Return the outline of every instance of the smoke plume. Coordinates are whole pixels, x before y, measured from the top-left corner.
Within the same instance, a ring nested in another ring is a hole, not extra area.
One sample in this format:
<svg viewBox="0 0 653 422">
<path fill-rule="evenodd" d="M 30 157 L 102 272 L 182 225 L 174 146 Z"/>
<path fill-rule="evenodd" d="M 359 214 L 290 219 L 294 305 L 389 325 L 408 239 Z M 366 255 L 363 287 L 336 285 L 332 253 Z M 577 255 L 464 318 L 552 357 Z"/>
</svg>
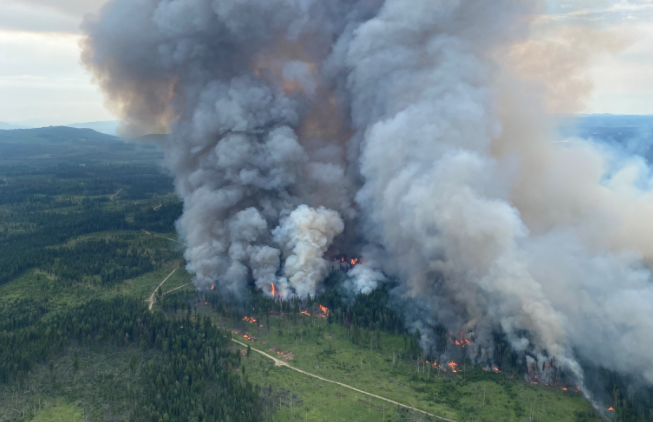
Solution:
<svg viewBox="0 0 653 422">
<path fill-rule="evenodd" d="M 492 332 L 504 332 L 515 349 L 535 357 L 540 365 L 552 357 L 582 380 L 579 358 L 653 383 L 653 282 L 645 262 L 653 258 L 653 198 L 650 170 L 642 160 L 619 157 L 603 146 L 579 138 L 556 144 L 554 126 L 546 116 L 547 89 L 584 93 L 588 88 L 570 89 L 575 80 L 559 81 L 565 75 L 555 71 L 556 84 L 520 79 L 528 65 L 515 63 L 515 57 L 533 58 L 529 36 L 531 17 L 541 4 L 533 0 L 370 0 L 113 0 L 96 16 L 86 19 L 83 60 L 107 95 L 107 103 L 124 118 L 125 130 L 135 133 L 165 129 L 171 131 L 164 149 L 185 209 L 177 227 L 187 244 L 188 267 L 199 289 L 215 284 L 236 294 L 251 282 L 270 295 L 273 283 L 285 297 L 315 295 L 328 271 L 325 260 L 337 252 L 360 257 L 365 265 L 352 270 L 348 287 L 357 292 L 370 293 L 387 274 L 400 281 L 399 299 L 417 304 L 409 321 L 438 322 L 452 330 L 472 333 L 471 340 L 491 351 Z"/>
</svg>

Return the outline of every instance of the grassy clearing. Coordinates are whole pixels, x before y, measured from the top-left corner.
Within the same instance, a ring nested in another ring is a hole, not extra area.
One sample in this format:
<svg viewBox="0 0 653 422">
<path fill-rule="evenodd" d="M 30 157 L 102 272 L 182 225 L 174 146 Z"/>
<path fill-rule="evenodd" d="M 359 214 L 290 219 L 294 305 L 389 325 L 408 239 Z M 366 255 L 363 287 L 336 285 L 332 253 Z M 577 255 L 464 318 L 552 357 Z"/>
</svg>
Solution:
<svg viewBox="0 0 653 422">
<path fill-rule="evenodd" d="M 19 277 L 10 282 L 0 286 L 0 301 L 13 300 L 23 298 L 30 298 L 40 302 L 47 303 L 48 308 L 52 311 L 75 306 L 85 302 L 93 298 L 109 298 L 115 295 L 115 290 L 92 284 L 62 284 L 57 282 L 57 280 L 37 270 L 33 269 L 25 272 Z"/>
<path fill-rule="evenodd" d="M 181 263 L 176 261 L 167 264 L 160 268 L 154 271 L 124 282 L 120 287 L 120 293 L 135 297 L 146 299 L 171 271 Z M 161 288 L 163 292 L 167 291 L 173 288 L 189 283 L 191 279 L 191 275 L 184 270 L 183 265 L 171 276 Z"/>
<path fill-rule="evenodd" d="M 45 408 L 30 421 L 33 422 L 81 422 L 83 419 L 83 415 L 80 409 L 79 409 L 73 405 L 67 404 L 62 405 L 58 405 L 54 407 Z"/>
<path fill-rule="evenodd" d="M 159 283 L 169 274 L 172 269 L 180 264 L 179 259 L 164 264 L 154 271 L 142 275 L 133 279 L 129 279 L 117 284 L 107 285 L 91 282 L 80 282 L 74 283 L 60 282 L 57 278 L 38 269 L 32 269 L 25 272 L 10 282 L 0 285 L 0 303 L 23 298 L 30 298 L 46 304 L 51 311 L 76 306 L 94 298 L 104 298 L 108 299 L 117 295 L 126 295 L 145 299 L 149 296 Z M 121 240 L 126 241 L 142 250 L 169 250 L 172 242 L 166 239 L 151 236 L 139 231 L 113 231 L 109 232 L 96 232 L 74 238 L 63 244 L 54 246 L 52 248 L 69 247 L 93 240 Z M 166 282 L 162 289 L 166 291 L 190 282 L 191 276 L 182 267 Z"/>
<path fill-rule="evenodd" d="M 362 390 L 442 416 L 461 421 L 525 421 L 562 422 L 575 420 L 575 412 L 589 410 L 590 405 L 579 393 L 562 391 L 559 387 L 531 385 L 503 374 L 488 373 L 479 369 L 462 368 L 458 373 L 430 371 L 421 366 L 418 374 L 416 362 L 396 361 L 393 367 L 393 355 L 403 348 L 402 337 L 381 333 L 380 347 L 373 350 L 351 344 L 346 329 L 336 325 L 328 325 L 325 320 L 299 315 L 296 323 L 291 316 L 280 317 L 273 315 L 258 324 L 237 323 L 235 327 L 230 319 L 218 318 L 219 324 L 226 328 L 243 330 L 256 339 L 250 345 L 268 353 L 291 352 L 296 358 L 288 362 L 295 367 L 331 380 L 338 381 Z M 284 389 L 296 394 L 303 404 L 293 418 L 289 405 L 282 404 L 275 417 L 277 421 L 305 420 L 308 412 L 308 420 L 341 420 L 345 421 L 372 420 L 404 420 L 408 417 L 413 419 L 419 415 L 406 415 L 404 411 L 398 411 L 391 405 L 330 384 L 321 383 L 317 380 L 284 368 L 275 368 L 261 356 L 252 354 L 246 361 L 246 372 L 251 379 L 262 386 L 272 385 L 272 389 Z M 208 307 L 200 306 L 199 313 L 208 312 Z M 387 412 L 376 410 L 387 406 Z"/>
</svg>

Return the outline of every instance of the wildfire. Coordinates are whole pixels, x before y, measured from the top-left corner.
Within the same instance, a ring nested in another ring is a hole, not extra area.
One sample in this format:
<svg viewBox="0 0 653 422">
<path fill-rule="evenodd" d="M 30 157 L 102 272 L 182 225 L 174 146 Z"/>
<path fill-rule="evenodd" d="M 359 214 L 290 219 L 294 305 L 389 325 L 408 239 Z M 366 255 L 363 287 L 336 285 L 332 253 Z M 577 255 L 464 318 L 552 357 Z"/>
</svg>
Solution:
<svg viewBox="0 0 653 422">
<path fill-rule="evenodd" d="M 458 364 L 456 364 L 456 363 L 452 361 L 448 363 L 448 366 L 451 368 L 452 372 L 456 373 L 458 370 Z"/>
<path fill-rule="evenodd" d="M 451 336 L 450 341 L 457 346 L 463 347 L 463 348 L 470 344 L 470 341 L 464 337 L 464 335 L 461 331 L 460 336 L 460 340 L 456 339 L 453 335 L 454 334 L 450 333 Z"/>
<path fill-rule="evenodd" d="M 310 316 L 310 313 L 308 311 L 304 310 L 299 313 L 309 316 Z"/>
<path fill-rule="evenodd" d="M 438 366 L 437 362 L 435 360 L 432 364 L 432 365 L 433 368 L 437 368 Z"/>
<path fill-rule="evenodd" d="M 492 370 L 497 373 L 501 373 L 501 371 L 497 368 L 499 367 L 494 366 L 493 365 Z"/>
<path fill-rule="evenodd" d="M 343 257 L 341 257 L 341 262 L 344 262 L 345 260 L 345 258 Z"/>
<path fill-rule="evenodd" d="M 245 321 L 252 324 L 256 324 L 257 320 L 252 317 L 245 316 L 243 319 Z"/>
<path fill-rule="evenodd" d="M 215 289 L 215 285 L 212 285 L 210 290 L 214 291 L 213 290 Z"/>
<path fill-rule="evenodd" d="M 330 312 L 329 309 L 322 305 L 318 305 L 319 307 L 319 308 L 323 314 L 323 315 L 320 317 L 325 318 L 329 315 Z"/>
<path fill-rule="evenodd" d="M 248 335 L 246 334 L 243 334 L 243 337 L 248 340 L 249 340 L 252 338 Z"/>
<path fill-rule="evenodd" d="M 359 259 L 351 259 L 350 261 L 351 265 L 356 265 L 359 261 Z"/>
<path fill-rule="evenodd" d="M 614 408 L 613 407 L 609 407 L 608 410 L 609 411 L 614 411 Z"/>
<path fill-rule="evenodd" d="M 562 391 L 568 391 L 568 388 L 564 387 L 560 389 L 564 390 Z"/>
<path fill-rule="evenodd" d="M 274 283 L 271 283 L 271 292 L 272 296 L 275 296 L 275 288 Z"/>
</svg>

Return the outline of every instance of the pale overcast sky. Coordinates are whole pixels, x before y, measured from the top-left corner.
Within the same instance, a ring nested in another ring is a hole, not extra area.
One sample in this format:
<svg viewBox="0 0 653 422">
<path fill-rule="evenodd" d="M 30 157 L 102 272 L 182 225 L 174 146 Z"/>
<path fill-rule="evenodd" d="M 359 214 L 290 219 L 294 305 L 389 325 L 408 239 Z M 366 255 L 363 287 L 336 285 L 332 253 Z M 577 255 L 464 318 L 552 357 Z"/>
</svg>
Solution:
<svg viewBox="0 0 653 422">
<path fill-rule="evenodd" d="M 47 125 L 115 119 L 104 107 L 101 94 L 79 63 L 79 26 L 84 15 L 96 11 L 107 0 L 0 0 L 0 122 L 38 124 Z M 613 31 L 615 37 L 625 36 L 629 40 L 618 49 L 591 57 L 588 77 L 593 81 L 594 89 L 582 112 L 591 113 L 638 114 L 653 114 L 653 0 L 549 0 L 549 11 L 537 21 L 536 30 L 543 39 L 555 35 L 557 28 L 578 26 Z"/>
</svg>

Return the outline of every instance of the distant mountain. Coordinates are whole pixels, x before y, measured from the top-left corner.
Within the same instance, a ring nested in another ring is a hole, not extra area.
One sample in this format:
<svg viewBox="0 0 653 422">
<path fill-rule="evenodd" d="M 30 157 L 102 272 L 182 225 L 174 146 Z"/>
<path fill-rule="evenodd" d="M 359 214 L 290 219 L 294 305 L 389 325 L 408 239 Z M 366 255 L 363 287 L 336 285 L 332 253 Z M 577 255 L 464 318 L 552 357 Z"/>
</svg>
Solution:
<svg viewBox="0 0 653 422">
<path fill-rule="evenodd" d="M 2 122 L 0 122 L 0 130 L 12 130 L 21 129 L 25 129 L 28 127 Z"/>
<path fill-rule="evenodd" d="M 91 129 L 101 133 L 113 136 L 117 136 L 117 130 L 120 124 L 120 121 L 99 121 L 97 122 L 77 123 L 66 125 L 66 126 L 74 128 L 83 129 Z"/>
<path fill-rule="evenodd" d="M 0 130 L 0 141 L 7 142 L 15 142 L 23 144 L 36 143 L 77 142 L 123 142 L 114 136 L 101 133 L 91 129 L 79 129 L 66 126 L 51 126 L 42 128 L 26 129 Z"/>
<path fill-rule="evenodd" d="M 0 130 L 0 165 L 26 166 L 50 165 L 54 163 L 71 164 L 82 164 L 109 161 L 115 162 L 120 161 L 127 163 L 140 162 L 158 162 L 163 159 L 163 155 L 156 145 L 143 143 L 129 142 L 117 137 L 101 133 L 94 130 L 85 128 L 81 129 L 64 126 L 53 126 L 44 128 L 9 130 Z"/>
</svg>

